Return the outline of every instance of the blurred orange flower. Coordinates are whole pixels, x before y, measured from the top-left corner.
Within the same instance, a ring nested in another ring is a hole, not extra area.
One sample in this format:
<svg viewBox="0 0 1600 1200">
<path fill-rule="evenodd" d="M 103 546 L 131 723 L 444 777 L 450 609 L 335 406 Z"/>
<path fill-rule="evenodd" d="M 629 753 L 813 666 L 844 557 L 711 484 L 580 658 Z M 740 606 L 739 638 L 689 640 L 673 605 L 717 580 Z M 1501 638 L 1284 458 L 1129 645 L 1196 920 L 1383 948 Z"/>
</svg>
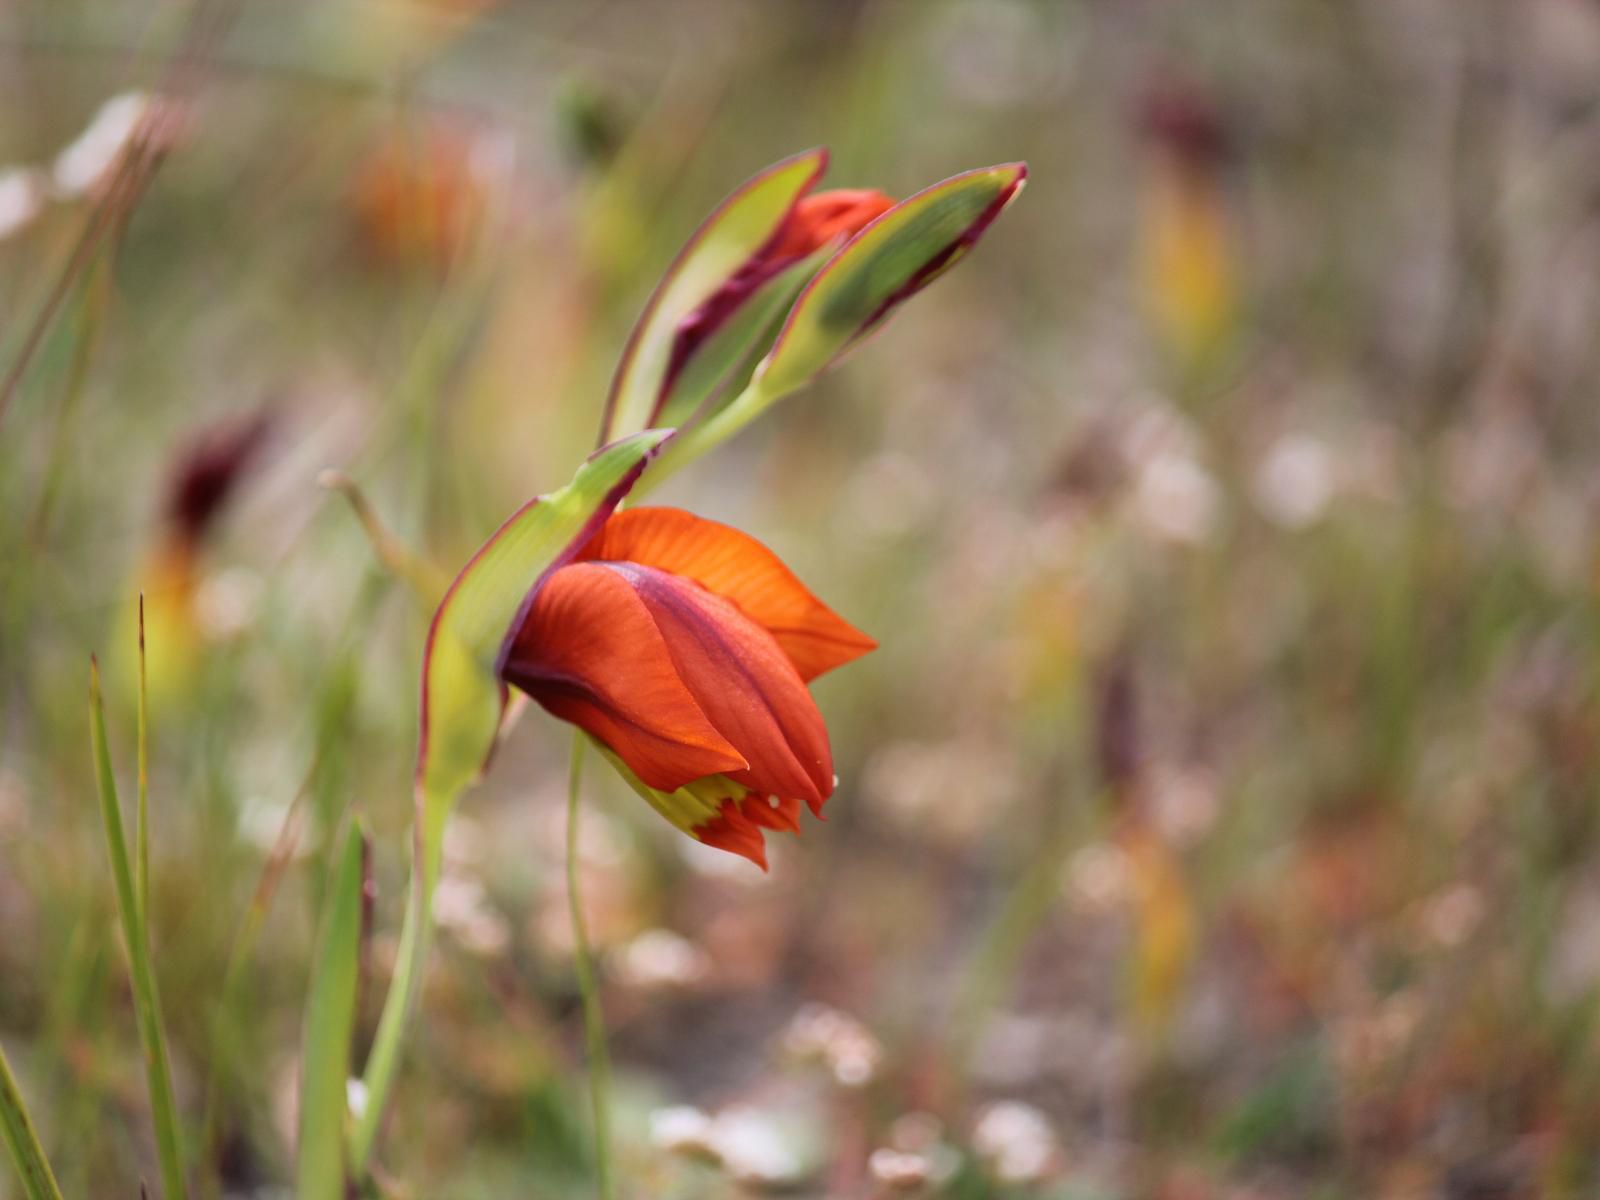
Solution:
<svg viewBox="0 0 1600 1200">
<path fill-rule="evenodd" d="M 1148 307 L 1162 340 L 1183 358 L 1202 355 L 1222 341 L 1235 318 L 1238 304 L 1237 251 L 1225 185 L 1232 149 L 1223 117 L 1208 95 L 1192 86 L 1170 81 L 1147 96 L 1142 122 L 1150 152 L 1143 192 L 1141 246 Z"/>
<path fill-rule="evenodd" d="M 420 263 L 443 269 L 451 265 L 470 244 L 474 232 L 488 210 L 499 164 L 490 138 L 437 123 L 424 129 L 396 131 L 378 143 L 358 169 L 348 195 L 348 205 L 364 248 L 378 261 L 402 264 Z"/>
<path fill-rule="evenodd" d="M 766 865 L 762 829 L 797 832 L 802 801 L 818 816 L 835 783 L 827 729 L 805 683 L 872 650 L 876 644 L 816 599 L 770 549 L 735 529 L 671 508 L 637 508 L 613 515 L 576 557 L 545 580 L 506 642 L 500 675 L 554 715 L 578 726 L 595 738 L 632 786 L 679 828 L 704 842 Z"/>
<path fill-rule="evenodd" d="M 153 648 L 149 678 L 151 695 L 159 700 L 187 692 L 205 639 L 215 633 L 215 626 L 200 616 L 204 552 L 227 506 L 261 458 L 272 433 L 273 417 L 264 410 L 230 417 L 201 429 L 178 451 L 169 465 L 162 503 L 160 537 L 139 566 L 125 599 L 121 620 L 129 634 L 115 643 L 125 649 L 137 644 L 132 632 L 139 618 L 139 597 L 144 596 L 144 621 Z M 109 674 L 121 684 L 134 680 L 132 664 L 122 661 L 120 649 L 111 659 Z"/>
</svg>

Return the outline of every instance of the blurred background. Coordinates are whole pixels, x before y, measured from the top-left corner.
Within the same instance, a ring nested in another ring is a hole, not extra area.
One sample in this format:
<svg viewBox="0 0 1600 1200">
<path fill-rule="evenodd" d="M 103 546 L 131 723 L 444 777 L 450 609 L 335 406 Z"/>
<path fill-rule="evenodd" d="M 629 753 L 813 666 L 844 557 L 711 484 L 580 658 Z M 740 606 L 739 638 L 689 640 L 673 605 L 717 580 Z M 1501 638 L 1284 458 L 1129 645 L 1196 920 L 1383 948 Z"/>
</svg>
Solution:
<svg viewBox="0 0 1600 1200">
<path fill-rule="evenodd" d="M 709 208 L 757 168 L 816 143 L 833 148 L 829 184 L 909 193 L 964 168 L 1027 158 L 1030 186 L 973 255 L 832 374 L 659 494 L 757 535 L 882 649 L 817 685 L 842 780 L 824 823 L 772 843 L 772 872 L 690 843 L 599 768 L 589 772 L 581 864 L 618 1073 L 618 1165 L 626 1197 L 1470 1198 L 1591 1196 L 1600 1185 L 1600 828 L 1596 821 L 1600 320 L 1600 8 L 1590 0 L 868 0 L 540 4 L 470 0 L 176 4 L 11 0 L 0 11 L 0 438 L 0 1033 L 70 1196 L 129 1196 L 156 1171 L 142 1071 L 93 788 L 85 703 L 89 652 L 106 665 L 113 753 L 131 790 L 135 596 L 147 593 L 151 691 L 152 935 L 195 1174 L 207 1196 L 286 1197 L 305 980 L 332 838 L 351 811 L 370 822 L 375 883 L 357 1053 L 370 1039 L 396 943 L 406 876 L 423 611 L 380 564 L 347 500 L 317 480 L 343 470 L 395 536 L 452 573 L 516 504 L 563 483 L 593 442 L 611 369 L 652 284 Z M 566 729 L 532 711 L 453 825 L 420 1021 L 380 1156 L 384 1193 L 402 1198 L 592 1195 L 581 1021 L 561 874 Z"/>
</svg>

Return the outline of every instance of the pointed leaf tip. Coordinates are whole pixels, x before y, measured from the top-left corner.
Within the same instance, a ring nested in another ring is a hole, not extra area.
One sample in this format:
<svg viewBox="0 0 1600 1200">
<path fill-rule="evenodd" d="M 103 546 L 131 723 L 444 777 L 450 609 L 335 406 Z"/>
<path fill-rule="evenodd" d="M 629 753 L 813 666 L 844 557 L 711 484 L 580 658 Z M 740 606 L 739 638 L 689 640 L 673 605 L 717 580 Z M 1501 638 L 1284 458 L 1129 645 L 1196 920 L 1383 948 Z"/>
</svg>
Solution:
<svg viewBox="0 0 1600 1200">
<path fill-rule="evenodd" d="M 814 187 L 827 168 L 828 151 L 820 146 L 773 163 L 744 182 L 719 204 L 692 235 L 669 266 L 628 338 L 609 392 L 602 422 L 602 439 L 609 439 L 650 425 L 661 406 L 678 324 L 701 306 L 772 239 L 802 195 Z"/>
<path fill-rule="evenodd" d="M 764 393 L 773 399 L 805 385 L 886 320 L 894 310 L 961 259 L 1021 190 L 1027 175 L 1026 163 L 1016 162 L 964 172 L 913 195 L 864 227 L 821 269 L 796 302 L 771 352 L 757 369 L 756 378 Z"/>
</svg>

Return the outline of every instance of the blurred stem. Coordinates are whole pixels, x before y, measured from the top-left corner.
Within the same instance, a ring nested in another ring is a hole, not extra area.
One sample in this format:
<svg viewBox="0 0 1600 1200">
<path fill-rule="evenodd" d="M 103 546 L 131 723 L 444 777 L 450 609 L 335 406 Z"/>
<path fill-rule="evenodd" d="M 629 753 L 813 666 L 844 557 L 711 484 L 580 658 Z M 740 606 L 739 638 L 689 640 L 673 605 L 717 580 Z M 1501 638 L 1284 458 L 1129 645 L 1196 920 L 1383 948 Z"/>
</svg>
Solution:
<svg viewBox="0 0 1600 1200">
<path fill-rule="evenodd" d="M 611 1172 L 610 1105 L 610 1071 L 604 1015 L 600 999 L 592 951 L 586 928 L 581 901 L 579 847 L 580 817 L 579 803 L 585 736 L 581 730 L 575 730 L 570 764 L 567 809 L 566 878 L 575 954 L 575 970 L 583 1006 L 590 1075 L 590 1086 L 595 1142 L 596 1177 L 601 1200 L 612 1200 L 615 1194 Z"/>
<path fill-rule="evenodd" d="M 430 611 L 438 606 L 450 584 L 450 577 L 431 562 L 417 554 L 384 523 L 358 484 L 344 472 L 330 469 L 322 472 L 317 479 L 320 487 L 342 494 L 349 504 L 382 566 L 405 583 L 423 608 Z"/>
<path fill-rule="evenodd" d="M 259 936 L 301 838 L 303 810 L 314 791 L 338 782 L 332 766 L 348 736 L 347 719 L 357 699 L 358 650 L 390 586 L 388 575 L 370 571 L 346 620 L 334 664 L 326 673 L 314 706 L 318 714 L 311 760 L 304 778 L 287 807 L 277 835 L 258 876 L 246 910 L 234 935 L 211 1023 L 210 1048 L 204 1086 L 200 1143 L 202 1159 L 211 1168 L 204 1178 L 205 1195 L 220 1196 L 222 1183 L 216 1158 L 225 1074 L 229 1085 L 240 1082 L 241 1049 L 235 1031 L 241 1022 L 236 1009 Z M 334 828 L 331 818 L 322 825 L 324 831 Z"/>
<path fill-rule="evenodd" d="M 19 389 L 30 365 L 77 281 L 92 264 L 101 242 L 111 230 L 123 227 L 159 163 L 159 156 L 152 153 L 142 140 L 136 140 L 131 150 L 123 155 L 100 201 L 91 212 L 70 253 L 28 327 L 10 367 L 0 381 L 0 421 Z"/>
<path fill-rule="evenodd" d="M 98 345 L 111 294 L 111 259 L 116 251 L 114 246 L 111 252 L 93 271 L 87 281 L 77 314 L 78 333 L 39 498 L 31 520 L 31 535 L 36 545 L 44 541 L 66 473 L 69 453 L 78 424 L 78 417 L 91 363 Z"/>
<path fill-rule="evenodd" d="M 144 597 L 142 591 L 138 598 L 137 725 L 137 799 L 135 841 L 135 881 L 142 923 L 148 924 L 149 898 L 148 740 L 146 647 Z"/>
<path fill-rule="evenodd" d="M 982 935 L 972 955 L 970 969 L 964 972 L 966 983 L 959 996 L 952 1022 L 950 1061 L 961 1075 L 953 1085 L 962 1092 L 987 1019 L 1014 979 L 1016 966 L 1031 938 L 1050 911 L 1059 894 L 1062 864 L 1077 838 L 1070 832 L 1045 842 Z"/>
<path fill-rule="evenodd" d="M 223 974 L 213 1026 L 212 1049 L 204 1083 L 200 1142 L 202 1162 L 210 1164 L 212 1174 L 203 1181 L 203 1193 L 209 1196 L 221 1195 L 220 1165 L 216 1160 L 220 1116 L 219 1078 L 225 1064 L 231 1072 L 240 1052 L 229 1039 L 230 1020 L 238 998 L 240 983 L 281 878 L 298 842 L 299 815 L 317 768 L 316 762 L 290 804 L 231 949 Z"/>
<path fill-rule="evenodd" d="M 23 1194 L 30 1200 L 61 1200 L 61 1192 L 48 1163 L 4 1052 L 0 1048 L 0 1132 L 23 1186 Z"/>
<path fill-rule="evenodd" d="M 352 1133 L 349 1157 L 351 1171 L 358 1177 L 366 1172 L 400 1063 L 403 1043 L 421 988 L 422 970 L 432 938 L 432 899 L 440 872 L 444 824 L 454 803 L 437 803 L 424 796 L 419 804 L 419 823 L 416 833 L 416 857 L 394 970 L 363 1078 L 367 1100 Z"/>
</svg>

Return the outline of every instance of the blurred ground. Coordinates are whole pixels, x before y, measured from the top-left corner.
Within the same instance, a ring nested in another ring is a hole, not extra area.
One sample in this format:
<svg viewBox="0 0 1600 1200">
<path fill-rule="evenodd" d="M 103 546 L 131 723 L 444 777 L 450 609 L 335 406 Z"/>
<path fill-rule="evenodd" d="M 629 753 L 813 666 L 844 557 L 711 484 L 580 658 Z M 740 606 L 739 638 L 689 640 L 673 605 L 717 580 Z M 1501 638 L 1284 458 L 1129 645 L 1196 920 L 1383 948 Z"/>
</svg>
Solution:
<svg viewBox="0 0 1600 1200">
<path fill-rule="evenodd" d="M 0 420 L 0 1025 L 70 1195 L 130 1195 L 155 1162 L 86 749 L 85 658 L 98 649 L 113 677 L 113 751 L 131 772 L 131 597 L 151 593 L 154 942 L 191 1144 L 229 1197 L 285 1195 L 305 968 L 330 835 L 352 807 L 373 825 L 378 891 L 361 1036 L 371 1037 L 403 896 L 422 613 L 383 575 L 346 504 L 315 484 L 323 467 L 348 471 L 397 533 L 452 570 L 516 503 L 564 481 L 592 441 L 609 372 L 651 284 L 709 207 L 756 168 L 811 144 L 833 147 L 831 182 L 907 193 L 966 167 L 1027 158 L 1030 187 L 975 254 L 828 379 L 662 494 L 760 536 L 883 649 L 818 686 L 843 781 L 825 822 L 776 847 L 771 874 L 690 843 L 593 770 L 583 860 L 620 1077 L 624 1194 L 1114 1198 L 1577 1197 L 1600 1190 L 1600 832 L 1595 819 L 1600 318 L 1600 9 L 1588 0 L 1323 0 L 497 4 L 461 0 L 218 5 L 193 26 L 177 6 L 16 0 L 1 11 L 0 368 L 12 365 L 100 196 L 138 92 L 173 94 L 160 166 L 63 303 Z M 531 713 L 454 829 L 424 1012 L 381 1159 L 399 1197 L 588 1195 L 581 1038 L 560 872 L 566 730 Z M 179 549 L 169 474 L 187 446 L 265 411 L 268 425 L 239 487 Z M 299 794 L 293 855 L 230 992 L 220 987 L 264 866 Z"/>
</svg>

